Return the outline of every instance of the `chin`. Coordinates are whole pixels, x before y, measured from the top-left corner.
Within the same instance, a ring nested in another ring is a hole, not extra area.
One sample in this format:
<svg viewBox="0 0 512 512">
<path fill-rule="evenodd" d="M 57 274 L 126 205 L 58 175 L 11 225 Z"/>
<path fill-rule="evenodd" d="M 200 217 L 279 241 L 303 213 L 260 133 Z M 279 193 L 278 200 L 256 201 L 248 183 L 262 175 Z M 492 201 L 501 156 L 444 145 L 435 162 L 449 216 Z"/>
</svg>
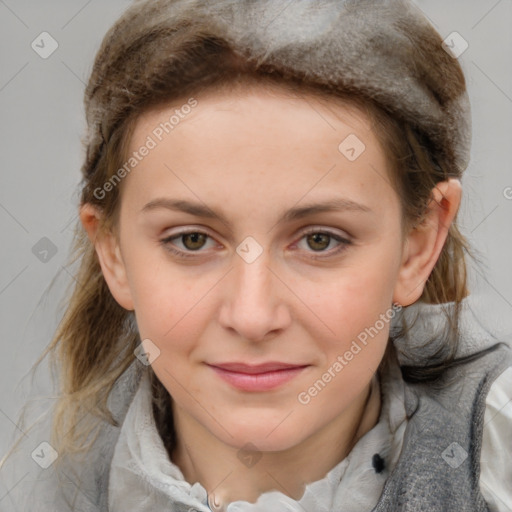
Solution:
<svg viewBox="0 0 512 512">
<path fill-rule="evenodd" d="M 221 441 L 235 449 L 243 451 L 276 452 L 288 450 L 299 444 L 306 438 L 304 428 L 289 424 L 286 428 L 284 425 L 278 426 L 280 422 L 262 422 L 260 418 L 260 422 L 251 426 L 230 424 L 227 427 L 231 436 L 224 431 L 218 432 L 217 428 L 215 434 Z"/>
</svg>

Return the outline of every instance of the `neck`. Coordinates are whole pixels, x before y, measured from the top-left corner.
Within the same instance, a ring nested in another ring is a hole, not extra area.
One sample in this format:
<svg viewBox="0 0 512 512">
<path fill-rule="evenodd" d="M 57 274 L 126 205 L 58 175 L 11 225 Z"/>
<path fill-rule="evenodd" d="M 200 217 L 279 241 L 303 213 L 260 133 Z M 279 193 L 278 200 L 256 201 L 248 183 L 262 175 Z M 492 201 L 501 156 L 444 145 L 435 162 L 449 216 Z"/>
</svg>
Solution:
<svg viewBox="0 0 512 512">
<path fill-rule="evenodd" d="M 313 435 L 294 447 L 283 451 L 261 453 L 244 451 L 242 456 L 249 462 L 245 465 L 240 463 L 240 448 L 227 445 L 213 435 L 173 403 L 174 421 L 178 442 L 171 456 L 172 461 L 180 468 L 186 480 L 190 483 L 200 482 L 207 491 L 214 510 L 223 510 L 221 505 L 240 500 L 255 502 L 262 493 L 273 490 L 277 490 L 296 500 L 302 497 L 306 484 L 324 478 L 327 473 L 348 455 L 357 441 L 377 423 L 380 413 L 381 398 L 377 378 L 372 381 L 346 411 Z"/>
</svg>

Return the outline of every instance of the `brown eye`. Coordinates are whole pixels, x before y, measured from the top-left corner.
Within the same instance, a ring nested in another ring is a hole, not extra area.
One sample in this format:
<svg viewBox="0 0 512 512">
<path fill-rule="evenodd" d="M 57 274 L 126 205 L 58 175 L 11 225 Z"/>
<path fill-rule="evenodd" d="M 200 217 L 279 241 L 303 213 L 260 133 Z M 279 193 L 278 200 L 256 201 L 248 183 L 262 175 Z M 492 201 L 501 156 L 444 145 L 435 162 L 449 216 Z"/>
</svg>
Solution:
<svg viewBox="0 0 512 512">
<path fill-rule="evenodd" d="M 210 248 L 215 246 L 214 239 L 206 233 L 198 231 L 185 231 L 169 236 L 160 241 L 165 249 L 174 254 L 181 257 L 197 257 L 203 255 L 208 247 L 208 242 L 210 242 Z"/>
<path fill-rule="evenodd" d="M 309 258 L 314 259 L 327 258 L 335 256 L 343 252 L 346 248 L 353 243 L 350 239 L 328 231 L 321 230 L 317 228 L 305 232 L 300 240 L 296 245 L 301 251 L 305 251 Z"/>
<path fill-rule="evenodd" d="M 331 235 L 324 233 L 315 233 L 307 236 L 308 246 L 312 249 L 316 251 L 320 250 L 320 251 L 325 249 L 329 246 Z"/>
<path fill-rule="evenodd" d="M 181 235 L 182 243 L 187 249 L 192 251 L 196 250 L 201 249 L 204 245 L 208 236 L 203 233 L 195 232 L 193 233 L 189 233 Z"/>
</svg>

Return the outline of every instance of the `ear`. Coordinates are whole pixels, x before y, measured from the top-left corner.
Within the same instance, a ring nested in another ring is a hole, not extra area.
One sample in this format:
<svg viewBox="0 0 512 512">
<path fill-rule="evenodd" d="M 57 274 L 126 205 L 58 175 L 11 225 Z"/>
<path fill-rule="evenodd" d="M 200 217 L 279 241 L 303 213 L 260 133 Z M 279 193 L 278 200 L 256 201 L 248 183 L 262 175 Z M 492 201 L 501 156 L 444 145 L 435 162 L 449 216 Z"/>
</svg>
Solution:
<svg viewBox="0 0 512 512">
<path fill-rule="evenodd" d="M 134 310 L 132 297 L 128 282 L 126 270 L 122 257 L 118 241 L 114 233 L 101 228 L 101 214 L 100 210 L 91 204 L 85 202 L 80 209 L 80 219 L 82 224 L 95 248 L 104 277 L 111 292 L 116 301 L 124 308 L 128 310 Z"/>
<path fill-rule="evenodd" d="M 446 181 L 438 183 L 431 193 L 431 199 L 424 218 L 421 223 L 412 228 L 405 239 L 402 261 L 394 291 L 393 301 L 403 306 L 407 306 L 417 301 L 422 294 L 427 280 L 433 269 L 438 259 L 447 237 L 449 228 L 457 213 L 461 200 L 462 188 L 459 180 L 452 178 Z"/>
</svg>

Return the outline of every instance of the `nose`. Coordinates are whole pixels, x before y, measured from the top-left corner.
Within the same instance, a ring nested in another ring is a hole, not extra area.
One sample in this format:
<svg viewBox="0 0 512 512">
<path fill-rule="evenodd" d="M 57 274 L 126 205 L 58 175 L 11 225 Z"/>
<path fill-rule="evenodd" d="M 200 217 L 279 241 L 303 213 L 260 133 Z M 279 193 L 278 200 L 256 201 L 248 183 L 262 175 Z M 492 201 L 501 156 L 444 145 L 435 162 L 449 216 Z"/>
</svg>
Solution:
<svg viewBox="0 0 512 512">
<path fill-rule="evenodd" d="M 220 322 L 223 327 L 238 334 L 243 340 L 255 342 L 264 341 L 274 337 L 288 327 L 291 321 L 291 315 L 284 294 L 289 293 L 281 281 L 269 267 L 269 262 L 264 253 L 251 263 L 248 263 L 241 258 L 236 258 L 233 269 L 226 277 L 228 281 L 224 283 L 224 301 L 220 313 Z"/>
</svg>

